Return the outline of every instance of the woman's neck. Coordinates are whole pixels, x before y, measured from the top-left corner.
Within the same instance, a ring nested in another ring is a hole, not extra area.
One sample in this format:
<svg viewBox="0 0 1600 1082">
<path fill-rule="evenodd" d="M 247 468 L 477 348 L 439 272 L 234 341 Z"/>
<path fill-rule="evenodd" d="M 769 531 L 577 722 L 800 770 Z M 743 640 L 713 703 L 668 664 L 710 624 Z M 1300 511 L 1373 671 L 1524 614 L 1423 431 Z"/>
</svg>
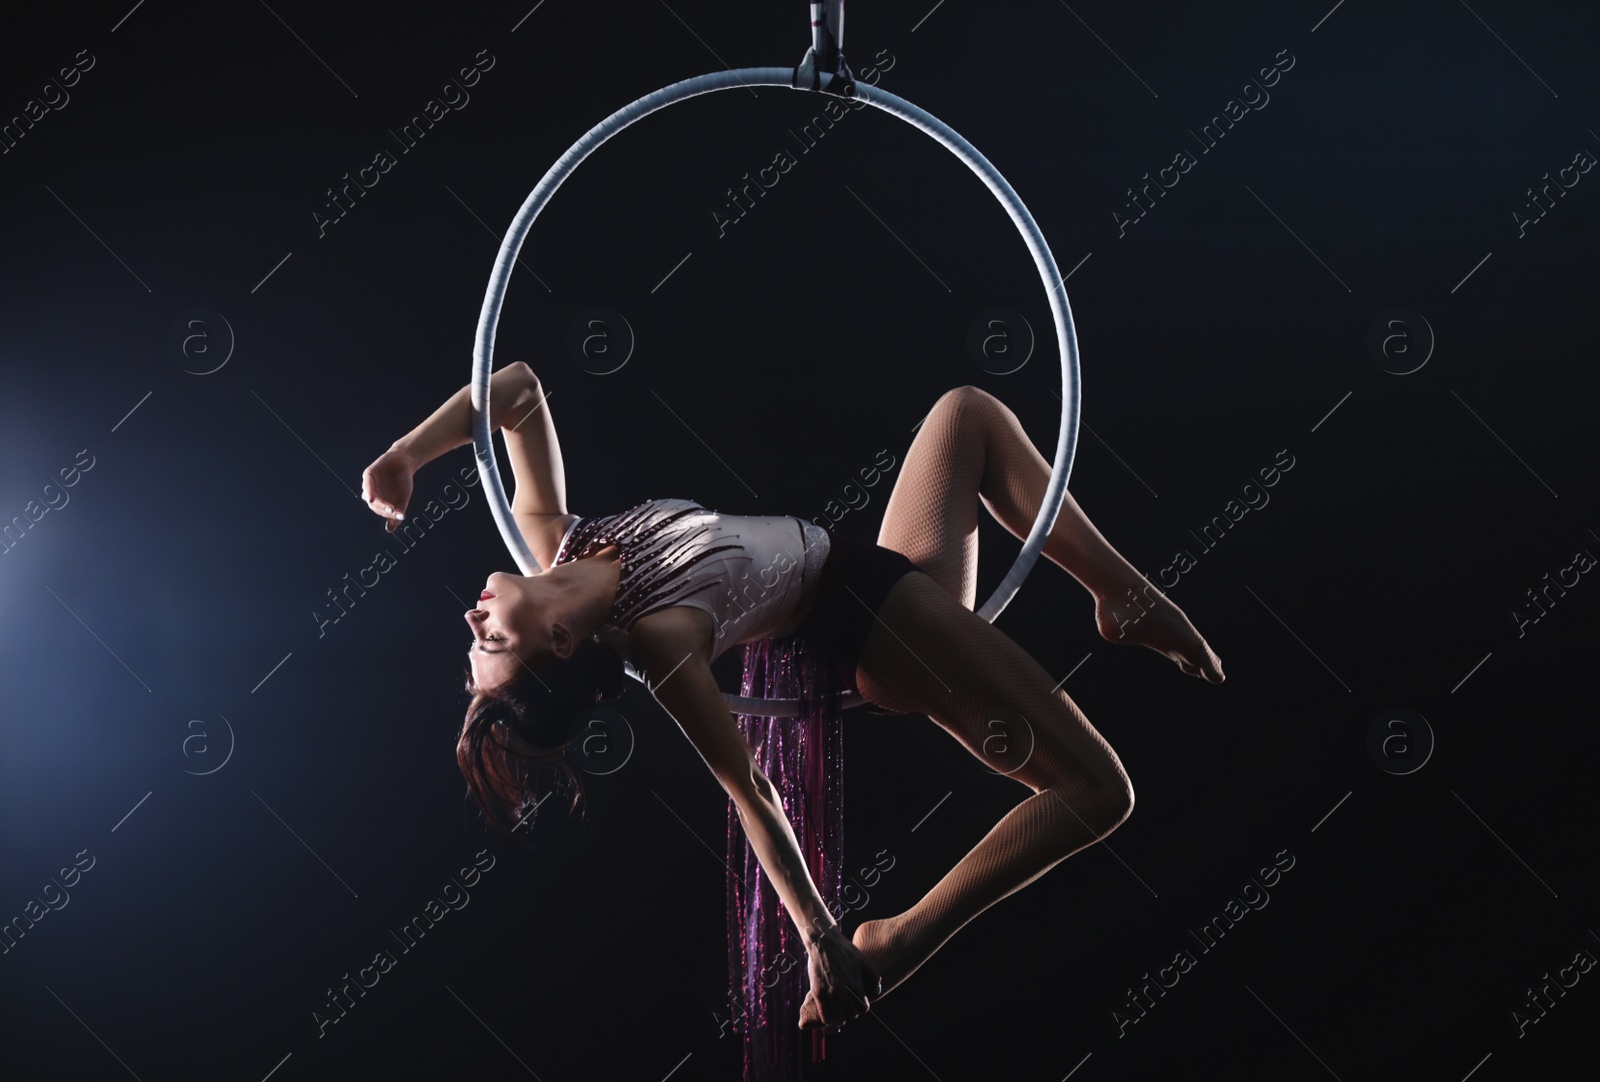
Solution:
<svg viewBox="0 0 1600 1082">
<path fill-rule="evenodd" d="M 570 603 L 576 623 L 583 625 L 572 629 L 582 636 L 599 633 L 604 627 L 614 605 L 621 574 L 620 548 L 613 543 L 590 555 L 559 565 L 557 569 L 566 569 L 562 586 L 570 592 Z"/>
</svg>

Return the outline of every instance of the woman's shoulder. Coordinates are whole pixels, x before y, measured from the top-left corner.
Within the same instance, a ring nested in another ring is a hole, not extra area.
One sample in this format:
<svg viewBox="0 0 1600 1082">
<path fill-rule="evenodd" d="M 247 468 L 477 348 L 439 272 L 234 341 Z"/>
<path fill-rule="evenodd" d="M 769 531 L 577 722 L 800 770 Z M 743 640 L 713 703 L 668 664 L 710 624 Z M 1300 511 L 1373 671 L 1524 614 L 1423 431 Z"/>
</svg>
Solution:
<svg viewBox="0 0 1600 1082">
<path fill-rule="evenodd" d="M 545 566 L 552 566 L 560 561 L 561 550 L 581 517 L 571 513 L 533 514 L 524 512 L 515 514 L 516 526 L 536 559 Z"/>
</svg>

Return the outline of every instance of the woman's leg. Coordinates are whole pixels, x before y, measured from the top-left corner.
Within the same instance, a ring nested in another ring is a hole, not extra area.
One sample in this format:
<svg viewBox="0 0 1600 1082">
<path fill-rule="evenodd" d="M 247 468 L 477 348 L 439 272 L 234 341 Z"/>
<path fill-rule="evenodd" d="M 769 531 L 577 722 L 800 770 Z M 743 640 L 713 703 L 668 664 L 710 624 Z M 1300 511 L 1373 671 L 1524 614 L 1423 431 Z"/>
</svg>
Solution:
<svg viewBox="0 0 1600 1082">
<path fill-rule="evenodd" d="M 968 609 L 975 606 L 978 508 L 981 503 L 1014 537 L 1025 538 L 1042 503 L 1051 467 L 1027 437 L 1013 412 L 991 394 L 967 385 L 946 393 L 935 403 L 909 449 L 886 508 L 877 544 L 905 553 Z M 1143 644 L 1171 658 L 1187 673 L 1220 683 L 1223 677 L 1220 661 L 1182 612 L 1119 554 L 1085 515 L 1069 491 L 1043 548 L 1043 555 L 1070 573 L 1095 597 L 1097 622 L 1102 636 L 1113 642 Z"/>
<path fill-rule="evenodd" d="M 856 678 L 859 688 L 870 700 L 900 711 L 927 713 L 991 770 L 1015 779 L 1034 791 L 1003 817 L 919 902 L 900 915 L 861 924 L 853 941 L 882 974 L 885 992 L 902 982 L 975 915 L 1034 880 L 1068 856 L 1108 835 L 1129 816 L 1134 802 L 1131 784 L 1116 754 L 1049 674 L 1001 631 L 958 603 L 926 574 L 905 575 L 890 592 L 863 647 Z M 819 1021 L 810 1002 L 801 1009 L 802 1024 Z"/>
<path fill-rule="evenodd" d="M 895 917 L 861 924 L 854 941 L 882 973 L 886 990 L 901 982 L 979 912 L 1031 882 L 1066 857 L 1112 832 L 1132 812 L 1133 789 L 1116 754 L 1069 697 L 1025 651 L 975 613 L 978 508 L 980 503 L 1017 538 L 1025 537 L 1042 501 L 1050 470 L 1009 409 L 981 389 L 963 386 L 941 396 L 920 427 L 890 497 L 877 543 L 906 554 L 927 573 L 904 576 L 887 598 L 862 650 L 856 685 L 872 701 L 891 708 L 928 714 L 992 770 L 1010 776 L 1033 790 L 912 908 Z M 1094 594 L 1101 633 L 1114 641 L 1141 641 L 1172 657 L 1187 672 L 1221 680 L 1220 664 L 1185 617 L 1114 550 L 1068 494 L 1042 552 Z M 801 1010 L 802 1023 L 820 1022 L 809 1000 Z M 1124 615 L 1142 610 L 1125 596 L 1130 590 L 1144 599 L 1142 618 Z"/>
</svg>

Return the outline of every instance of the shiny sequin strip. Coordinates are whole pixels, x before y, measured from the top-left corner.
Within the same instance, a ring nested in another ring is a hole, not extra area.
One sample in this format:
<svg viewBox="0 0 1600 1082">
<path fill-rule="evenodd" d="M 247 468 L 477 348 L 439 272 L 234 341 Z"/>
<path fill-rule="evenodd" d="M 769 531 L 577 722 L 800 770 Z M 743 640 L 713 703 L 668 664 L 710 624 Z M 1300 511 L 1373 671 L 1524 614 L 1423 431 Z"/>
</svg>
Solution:
<svg viewBox="0 0 1600 1082">
<path fill-rule="evenodd" d="M 610 622 L 624 630 L 644 614 L 676 604 L 687 597 L 723 585 L 718 578 L 693 586 L 688 569 L 719 552 L 742 547 L 737 544 L 701 545 L 711 527 L 685 521 L 707 514 L 705 507 L 684 499 L 648 500 L 617 514 L 580 520 L 555 558 L 556 565 L 582 558 L 613 544 L 619 547 L 621 572 Z"/>
</svg>

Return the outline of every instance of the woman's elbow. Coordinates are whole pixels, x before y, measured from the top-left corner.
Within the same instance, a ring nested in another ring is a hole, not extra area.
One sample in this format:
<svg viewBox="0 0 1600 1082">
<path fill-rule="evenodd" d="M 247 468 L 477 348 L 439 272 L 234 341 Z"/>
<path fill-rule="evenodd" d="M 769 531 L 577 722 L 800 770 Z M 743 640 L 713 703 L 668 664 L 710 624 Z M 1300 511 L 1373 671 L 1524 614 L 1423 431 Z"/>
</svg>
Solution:
<svg viewBox="0 0 1600 1082">
<path fill-rule="evenodd" d="M 752 762 L 747 767 L 727 772 L 723 779 L 723 785 L 737 806 L 768 804 L 776 800 L 776 790 L 762 770 Z"/>
</svg>

